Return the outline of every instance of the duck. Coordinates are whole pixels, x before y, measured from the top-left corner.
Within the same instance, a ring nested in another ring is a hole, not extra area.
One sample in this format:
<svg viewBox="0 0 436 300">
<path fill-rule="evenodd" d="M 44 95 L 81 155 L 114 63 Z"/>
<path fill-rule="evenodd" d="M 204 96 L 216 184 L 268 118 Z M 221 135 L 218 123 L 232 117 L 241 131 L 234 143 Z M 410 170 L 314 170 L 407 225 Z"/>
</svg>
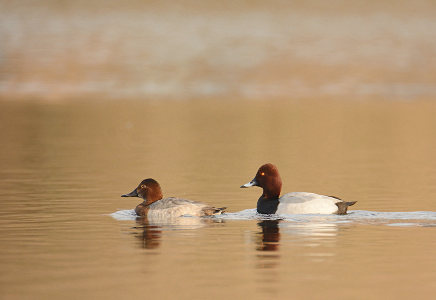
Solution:
<svg viewBox="0 0 436 300">
<path fill-rule="evenodd" d="M 358 201 L 348 202 L 334 196 L 328 196 L 305 192 L 293 192 L 285 194 L 280 197 L 282 185 L 282 181 L 277 167 L 270 162 L 261 166 L 258 170 L 253 180 L 241 186 L 241 188 L 246 188 L 256 186 L 263 188 L 263 192 L 257 202 L 257 212 L 260 214 L 334 214 L 343 215 L 347 214 L 348 207 L 353 205 Z"/>
<path fill-rule="evenodd" d="M 130 193 L 121 195 L 121 197 L 138 197 L 143 199 L 143 202 L 136 206 L 135 213 L 139 216 L 144 216 L 157 219 L 168 218 L 174 218 L 186 215 L 200 217 L 218 215 L 223 213 L 226 207 L 217 208 L 208 205 L 204 203 L 180 198 L 172 197 L 163 198 L 162 190 L 159 183 L 152 178 L 148 178 L 141 181 L 137 187 Z"/>
</svg>

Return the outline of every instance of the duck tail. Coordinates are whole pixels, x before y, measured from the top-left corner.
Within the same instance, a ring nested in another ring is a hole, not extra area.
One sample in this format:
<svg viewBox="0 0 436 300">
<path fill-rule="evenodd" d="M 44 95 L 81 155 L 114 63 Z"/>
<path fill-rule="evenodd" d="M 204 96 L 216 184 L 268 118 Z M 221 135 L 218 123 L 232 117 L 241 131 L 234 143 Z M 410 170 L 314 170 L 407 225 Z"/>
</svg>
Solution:
<svg viewBox="0 0 436 300">
<path fill-rule="evenodd" d="M 347 214 L 348 207 L 353 205 L 358 201 L 349 202 L 341 201 L 336 203 L 335 202 L 336 206 L 337 204 L 338 210 L 337 214 L 339 215 L 343 215 Z"/>
<path fill-rule="evenodd" d="M 216 208 L 214 207 L 205 207 L 204 206 L 203 211 L 204 216 L 208 216 L 217 215 L 224 213 L 227 207 Z"/>
</svg>

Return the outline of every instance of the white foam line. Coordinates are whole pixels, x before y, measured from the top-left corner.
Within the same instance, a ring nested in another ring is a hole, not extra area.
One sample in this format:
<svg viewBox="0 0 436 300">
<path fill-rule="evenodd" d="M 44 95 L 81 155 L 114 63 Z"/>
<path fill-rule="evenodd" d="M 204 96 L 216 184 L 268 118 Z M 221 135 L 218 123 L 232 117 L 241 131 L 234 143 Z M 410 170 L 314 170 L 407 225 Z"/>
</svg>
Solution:
<svg viewBox="0 0 436 300">
<path fill-rule="evenodd" d="M 382 212 L 358 210 L 349 211 L 349 214 L 343 216 L 335 215 L 308 214 L 304 215 L 266 215 L 258 214 L 255 209 L 247 209 L 237 212 L 225 213 L 221 215 L 214 216 L 213 219 L 230 220 L 280 220 L 297 223 L 319 223 L 342 224 L 358 223 L 373 224 L 384 224 L 390 226 L 423 226 L 433 224 L 436 220 L 436 212 L 430 211 L 400 212 Z M 120 210 L 109 215 L 117 220 L 124 221 L 136 220 L 137 216 L 134 210 Z M 425 221 L 426 223 L 422 224 L 415 222 L 406 222 L 390 223 L 395 220 Z"/>
</svg>

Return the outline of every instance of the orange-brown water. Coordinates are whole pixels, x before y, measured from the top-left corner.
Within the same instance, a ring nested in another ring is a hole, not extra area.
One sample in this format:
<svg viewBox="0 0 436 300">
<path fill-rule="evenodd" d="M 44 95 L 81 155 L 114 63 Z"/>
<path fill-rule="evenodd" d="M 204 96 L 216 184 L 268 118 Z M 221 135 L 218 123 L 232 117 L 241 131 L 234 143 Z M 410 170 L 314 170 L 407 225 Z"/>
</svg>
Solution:
<svg viewBox="0 0 436 300">
<path fill-rule="evenodd" d="M 434 217 L 428 220 L 359 219 L 351 214 L 341 219 L 288 220 L 279 222 L 228 218 L 204 221 L 185 220 L 179 224 L 151 224 L 133 220 L 118 220 L 108 215 L 120 210 L 132 209 L 139 201 L 132 198 L 120 198 L 121 193 L 130 192 L 142 178 L 153 177 L 161 183 L 165 195 L 183 197 L 229 208 L 230 213 L 254 207 L 261 190 L 255 188 L 243 190 L 238 187 L 252 178 L 260 164 L 271 161 L 278 166 L 284 183 L 283 192 L 308 191 L 337 196 L 358 202 L 353 210 L 381 212 L 436 211 L 435 199 L 436 165 L 434 157 L 436 146 L 436 102 L 355 101 L 348 99 L 333 101 L 241 101 L 225 99 L 202 101 L 145 101 L 99 102 L 97 98 L 83 101 L 56 103 L 22 102 L 0 102 L 0 164 L 0 266 L 0 291 L 3 299 L 74 299 L 151 297 L 167 299 L 182 298 L 233 298 L 384 299 L 430 299 L 434 296 L 436 269 L 434 250 L 436 246 Z"/>
<path fill-rule="evenodd" d="M 436 19 L 436 2 L 431 0 L 401 1 L 299 1 L 200 1 L 183 0 L 179 1 L 65 1 L 41 0 L 37 1 L 0 1 L 0 96 L 15 97 L 27 96 L 55 100 L 82 95 L 110 98 L 140 97 L 167 98 L 241 97 L 246 99 L 272 97 L 316 97 L 323 96 L 362 98 L 375 96 L 388 98 L 413 99 L 436 95 Z"/>
<path fill-rule="evenodd" d="M 250 298 L 259 299 L 433 299 L 436 291 L 435 231 L 436 221 L 436 59 L 436 2 L 427 0 L 405 1 L 187 1 L 0 1 L 0 281 L 0 299 L 117 299 L 121 298 L 194 299 Z M 358 201 L 349 216 L 293 216 L 280 221 L 255 218 L 253 212 L 260 189 L 241 190 L 238 186 L 252 179 L 258 167 L 267 161 L 277 164 L 284 183 L 282 192 L 305 191 L 337 196 L 349 201 Z M 129 212 L 140 200 L 120 197 L 148 176 L 160 181 L 165 195 L 182 197 L 228 208 L 228 216 L 205 220 L 183 218 L 174 223 L 152 223 L 132 218 Z"/>
</svg>

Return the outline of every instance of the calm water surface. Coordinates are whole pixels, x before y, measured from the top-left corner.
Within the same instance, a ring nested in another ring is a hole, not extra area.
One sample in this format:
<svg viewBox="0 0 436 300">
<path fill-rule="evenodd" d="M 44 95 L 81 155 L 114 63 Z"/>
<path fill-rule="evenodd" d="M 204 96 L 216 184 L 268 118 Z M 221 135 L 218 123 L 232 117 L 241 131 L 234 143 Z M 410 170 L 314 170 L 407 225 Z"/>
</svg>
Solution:
<svg viewBox="0 0 436 300">
<path fill-rule="evenodd" d="M 211 298 L 384 299 L 432 299 L 436 291 L 436 215 L 436 133 L 436 102 L 308 101 L 233 101 L 229 100 L 191 101 L 136 101 L 102 102 L 92 98 L 92 103 L 78 101 L 61 103 L 0 102 L 0 204 L 0 299 L 75 299 L 152 297 L 158 299 Z M 253 177 L 259 165 L 266 162 L 278 164 L 284 183 L 283 192 L 306 191 L 338 196 L 351 201 L 359 201 L 348 216 L 289 216 L 284 220 L 262 219 L 253 212 L 260 189 L 242 190 L 238 187 Z M 212 219 L 183 218 L 177 222 L 151 224 L 144 220 L 132 218 L 130 211 L 140 200 L 120 198 L 121 193 L 130 192 L 140 180 L 151 176 L 161 183 L 165 195 L 183 197 L 229 208 L 228 216 Z"/>
<path fill-rule="evenodd" d="M 227 1 L 163 0 L 148 0 L 110 1 L 104 0 L 82 1 L 48 0 L 16 1 L 0 0 L 0 96 L 49 98 L 57 100 L 67 97 L 87 96 L 97 94 L 119 99 L 127 97 L 191 98 L 218 97 L 264 98 L 269 97 L 317 97 L 322 94 L 337 97 L 395 97 L 405 99 L 436 97 L 436 18 L 436 2 L 432 0 L 398 1 L 357 0 L 353 1 L 333 0 L 292 1 L 274 0 Z"/>
</svg>

